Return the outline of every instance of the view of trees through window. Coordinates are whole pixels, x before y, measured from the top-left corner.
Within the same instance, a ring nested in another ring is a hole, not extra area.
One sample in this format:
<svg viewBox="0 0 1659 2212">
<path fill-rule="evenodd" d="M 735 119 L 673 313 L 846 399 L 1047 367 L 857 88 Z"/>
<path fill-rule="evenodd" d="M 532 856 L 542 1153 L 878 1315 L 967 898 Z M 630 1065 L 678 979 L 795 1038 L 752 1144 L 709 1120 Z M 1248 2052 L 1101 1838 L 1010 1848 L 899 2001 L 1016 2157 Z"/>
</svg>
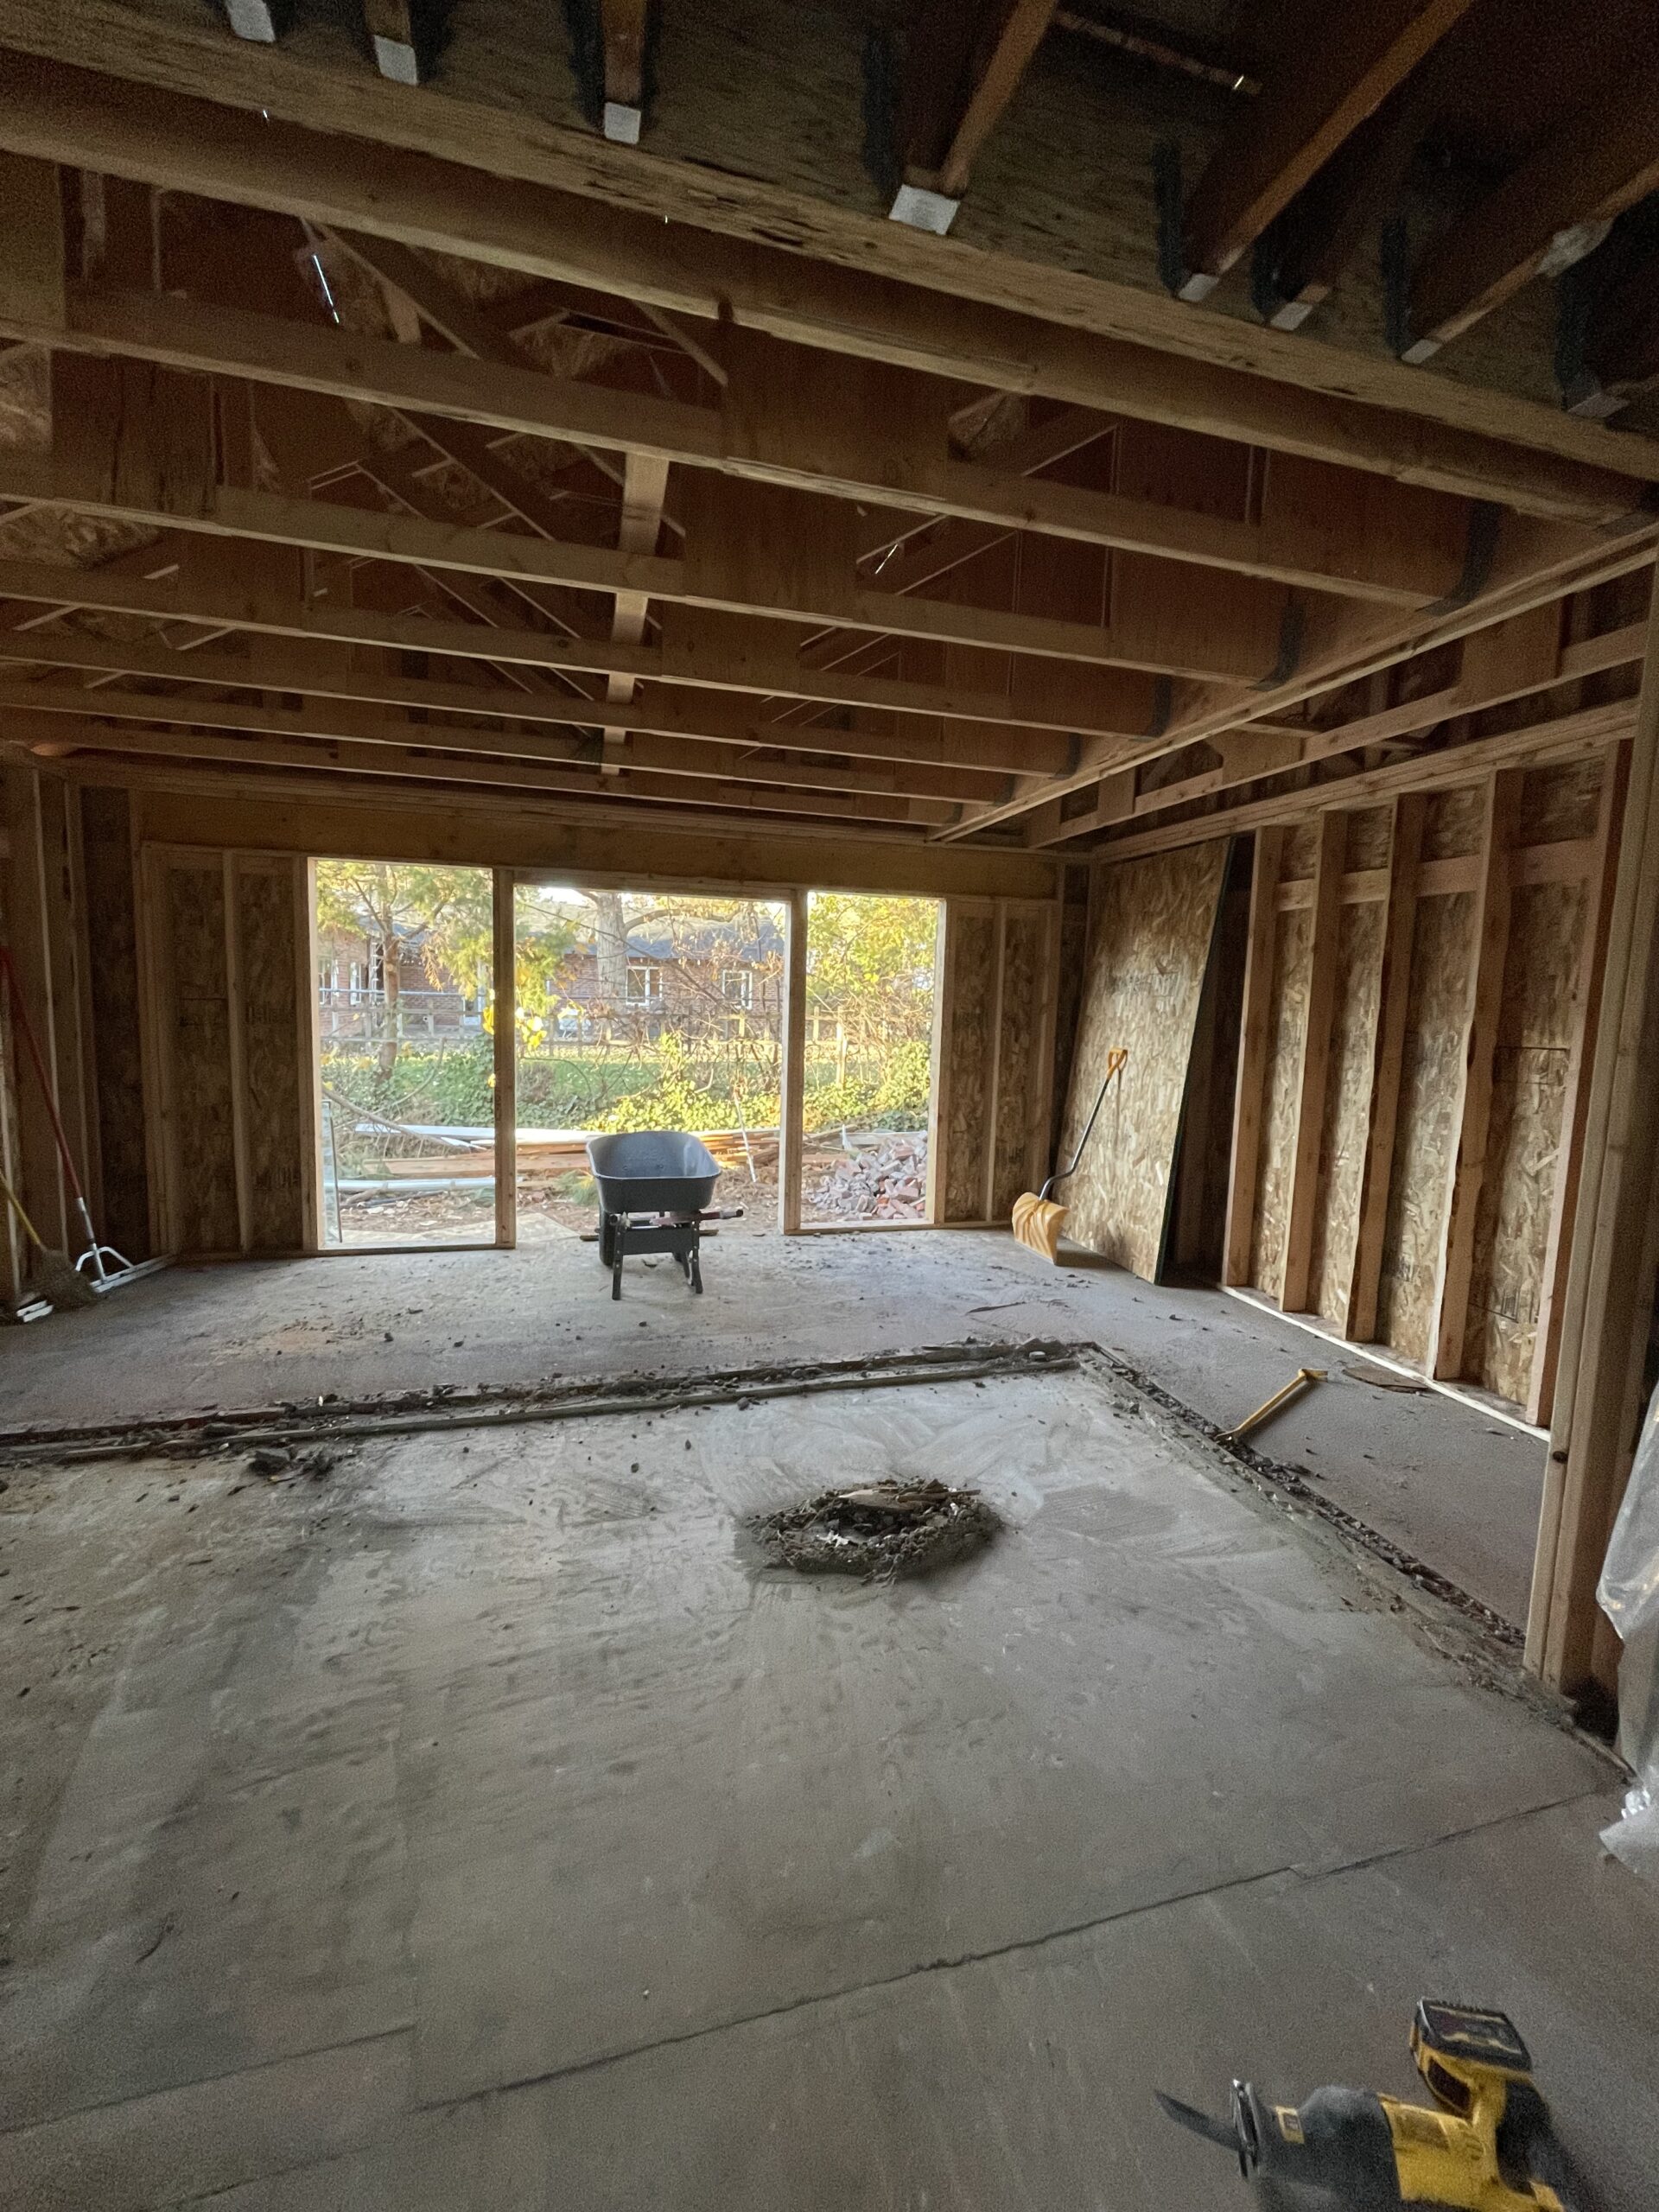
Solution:
<svg viewBox="0 0 1659 2212">
<path fill-rule="evenodd" d="M 515 893 L 518 1215 L 521 1242 L 590 1226 L 594 1202 L 582 1145 L 594 1131 L 671 1128 L 706 1134 L 727 1170 L 720 1198 L 748 1207 L 745 1228 L 771 1228 L 776 1218 L 786 916 L 779 902 L 548 884 L 518 886 Z M 316 947 L 324 1119 L 325 1230 L 332 1242 L 487 1241 L 493 1232 L 492 881 L 488 870 L 323 860 L 317 864 Z M 926 900 L 815 893 L 809 912 L 804 1217 L 916 1218 L 923 1212 L 937 906 Z"/>
</svg>

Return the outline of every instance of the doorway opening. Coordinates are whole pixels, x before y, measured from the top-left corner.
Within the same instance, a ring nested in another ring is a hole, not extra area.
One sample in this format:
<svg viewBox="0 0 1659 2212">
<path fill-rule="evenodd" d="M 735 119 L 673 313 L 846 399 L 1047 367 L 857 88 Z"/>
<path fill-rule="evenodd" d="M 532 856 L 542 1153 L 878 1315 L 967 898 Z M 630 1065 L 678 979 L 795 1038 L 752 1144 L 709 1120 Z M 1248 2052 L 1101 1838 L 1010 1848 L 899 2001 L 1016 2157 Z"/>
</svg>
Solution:
<svg viewBox="0 0 1659 2212">
<path fill-rule="evenodd" d="M 803 1225 L 880 1227 L 931 1220 L 929 1130 L 935 1083 L 935 1007 L 942 908 L 938 899 L 814 891 L 807 901 L 805 1026 L 800 1214 Z"/>
<path fill-rule="evenodd" d="M 722 1234 L 767 1233 L 777 1228 L 787 907 L 779 900 L 521 880 L 514 889 L 517 1240 L 522 1245 L 593 1232 L 598 1205 L 584 1150 L 589 1135 L 671 1128 L 701 1136 L 722 1168 L 715 1205 L 744 1209 Z"/>
<path fill-rule="evenodd" d="M 493 1048 L 493 872 L 487 868 L 325 859 L 317 861 L 314 936 L 320 1100 L 321 1243 L 324 1249 L 490 1245 L 496 1240 Z"/>
</svg>

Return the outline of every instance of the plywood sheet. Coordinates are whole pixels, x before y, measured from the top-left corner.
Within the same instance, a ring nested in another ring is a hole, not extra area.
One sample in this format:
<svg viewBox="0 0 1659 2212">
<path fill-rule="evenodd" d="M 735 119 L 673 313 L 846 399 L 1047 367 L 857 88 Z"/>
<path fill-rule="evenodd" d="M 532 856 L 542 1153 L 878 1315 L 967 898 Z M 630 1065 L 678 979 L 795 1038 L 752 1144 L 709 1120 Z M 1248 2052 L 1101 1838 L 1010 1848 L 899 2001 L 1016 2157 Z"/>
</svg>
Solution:
<svg viewBox="0 0 1659 2212">
<path fill-rule="evenodd" d="M 1310 1308 L 1340 1328 L 1344 1327 L 1358 1228 L 1363 1163 L 1369 1133 L 1372 1078 L 1386 912 L 1382 901 L 1342 908 L 1338 950 L 1338 982 L 1321 1142 L 1319 1175 L 1310 1262 L 1309 1298 Z"/>
<path fill-rule="evenodd" d="M 1540 886 L 1515 892 L 1507 950 L 1485 1170 L 1476 1216 L 1475 1249 L 1463 1371 L 1510 1401 L 1524 1401 L 1529 1382 L 1562 1121 L 1580 950 L 1586 912 L 1586 888 L 1582 883 Z"/>
<path fill-rule="evenodd" d="M 1277 917 L 1269 1042 L 1252 1239 L 1250 1281 L 1275 1300 L 1282 1295 L 1312 955 L 1312 913 L 1302 908 Z"/>
<path fill-rule="evenodd" d="M 1319 824 L 1312 820 L 1304 820 L 1291 826 L 1287 832 L 1282 850 L 1280 880 L 1285 881 L 1311 879 L 1315 873 L 1319 843 Z"/>
<path fill-rule="evenodd" d="M 242 860 L 236 878 L 245 1077 L 251 1248 L 257 1252 L 301 1249 L 304 1241 L 302 1154 L 308 1138 L 302 1115 L 302 1033 L 297 1001 L 296 899 L 294 861 Z"/>
<path fill-rule="evenodd" d="M 1046 912 L 1009 905 L 1005 911 L 994 1166 L 990 1213 L 997 1220 L 1010 1213 L 1015 1198 L 1030 1185 L 1043 1134 L 1034 1124 L 1042 1106 L 1045 1088 L 1039 1063 L 1044 1028 L 1046 952 L 1051 918 Z"/>
<path fill-rule="evenodd" d="M 240 1231 L 237 1193 L 228 969 L 223 869 L 217 854 L 208 866 L 168 862 L 162 871 L 168 1015 L 167 1087 L 172 1129 L 172 1238 L 181 1251 L 225 1253 L 240 1249 Z"/>
<path fill-rule="evenodd" d="M 951 902 L 948 909 L 944 1134 L 945 1182 L 944 1218 L 949 1221 L 976 1221 L 984 1217 L 987 1123 L 995 1042 L 993 1033 L 996 929 L 995 908 L 990 903 Z"/>
<path fill-rule="evenodd" d="M 99 1225 L 102 1236 L 130 1260 L 150 1256 L 149 1198 L 139 1014 L 140 989 L 129 797 L 122 789 L 86 786 L 80 794 L 95 1076 L 95 1097 L 103 1211 Z"/>
<path fill-rule="evenodd" d="M 1097 884 L 1096 918 L 1065 1123 L 1065 1151 L 1077 1143 L 1103 1077 L 1109 1049 L 1123 1046 L 1130 1055 L 1125 1074 L 1105 1108 L 1077 1173 L 1058 1192 L 1071 1211 L 1067 1231 L 1083 1243 L 1148 1280 L 1155 1279 L 1161 1257 L 1172 1175 L 1197 1019 L 1225 865 L 1226 844 L 1219 841 L 1103 870 Z"/>
<path fill-rule="evenodd" d="M 1422 901 L 1418 908 L 1412 957 L 1408 1021 L 1403 1048 L 1399 1107 L 1381 1270 L 1378 1327 L 1382 1340 L 1415 1363 L 1427 1361 L 1433 1320 L 1434 1294 L 1453 1149 L 1466 1027 L 1475 916 L 1472 893 L 1461 893 Z"/>
</svg>

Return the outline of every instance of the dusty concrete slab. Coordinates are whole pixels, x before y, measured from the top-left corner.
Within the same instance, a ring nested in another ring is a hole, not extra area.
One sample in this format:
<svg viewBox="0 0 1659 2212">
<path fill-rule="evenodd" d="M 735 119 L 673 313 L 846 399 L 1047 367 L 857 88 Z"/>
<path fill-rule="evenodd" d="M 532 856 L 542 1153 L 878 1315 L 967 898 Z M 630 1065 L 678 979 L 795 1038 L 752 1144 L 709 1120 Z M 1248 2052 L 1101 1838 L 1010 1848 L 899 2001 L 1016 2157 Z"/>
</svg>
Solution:
<svg viewBox="0 0 1659 2212">
<path fill-rule="evenodd" d="M 638 1369 L 668 1372 L 1023 1334 L 1081 1337 L 1118 1351 L 1205 1417 L 1235 1421 L 1305 1363 L 1327 1368 L 1332 1378 L 1273 1427 L 1273 1455 L 1303 1470 L 1338 1503 L 1516 1624 L 1524 1620 L 1542 1480 L 1543 1449 L 1535 1439 L 1440 1395 L 1403 1396 L 1354 1382 L 1341 1370 L 1358 1358 L 1219 1292 L 1151 1287 L 1102 1263 L 1050 1268 L 999 1232 L 922 1231 L 791 1239 L 756 1236 L 709 1246 L 704 1298 L 693 1299 L 669 1266 L 631 1268 L 625 1300 L 613 1306 L 592 1249 L 570 1241 L 510 1254 L 392 1255 L 174 1270 L 130 1288 L 94 1311 L 0 1336 L 0 1422 L 101 1419 L 317 1395 L 600 1376 Z"/>
<path fill-rule="evenodd" d="M 215 1466 L 139 1464 L 17 1473 L 0 1504 L 0 1670 L 30 1694 L 0 1707 L 0 1737 L 19 1777 L 7 1874 L 0 2195 L 8 2203 L 349 2205 L 1101 2205 L 1164 2208 L 1228 2184 L 1149 2105 L 1154 2082 L 1199 2096 L 1248 2066 L 1299 2091 L 1331 2076 L 1396 2082 L 1408 2003 L 1426 1992 L 1510 2004 L 1563 2082 L 1619 2212 L 1645 2202 L 1629 2178 L 1659 2169 L 1658 1896 L 1600 1859 L 1592 1837 L 1613 1796 L 1605 1761 L 1529 1710 L 1450 1668 L 1388 1601 L 1121 1386 L 1058 1376 L 370 1446 L 326 1483 L 274 1488 Z M 758 1573 L 741 1537 L 742 1516 L 822 1485 L 826 1473 L 979 1481 L 1011 1524 L 982 1559 L 930 1585 L 868 1588 Z M 342 2093 L 328 2126 L 305 2120 L 336 2068 Z"/>
</svg>

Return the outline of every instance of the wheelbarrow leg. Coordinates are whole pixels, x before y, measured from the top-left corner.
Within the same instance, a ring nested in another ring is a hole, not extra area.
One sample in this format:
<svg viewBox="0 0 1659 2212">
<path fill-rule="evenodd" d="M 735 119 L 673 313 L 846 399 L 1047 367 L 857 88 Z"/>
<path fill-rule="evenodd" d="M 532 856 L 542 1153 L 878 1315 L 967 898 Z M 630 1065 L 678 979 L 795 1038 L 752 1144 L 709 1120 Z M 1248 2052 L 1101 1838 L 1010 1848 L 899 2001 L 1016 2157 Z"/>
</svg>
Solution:
<svg viewBox="0 0 1659 2212">
<path fill-rule="evenodd" d="M 622 1274 L 624 1253 L 624 1241 L 620 1223 L 615 1223 L 613 1230 L 612 1288 L 611 1294 L 613 1300 L 620 1300 L 621 1297 Z"/>
<path fill-rule="evenodd" d="M 697 1243 L 694 1241 L 685 1260 L 685 1273 L 691 1289 L 697 1294 L 702 1294 L 703 1287 L 701 1275 L 700 1254 Z"/>
</svg>

